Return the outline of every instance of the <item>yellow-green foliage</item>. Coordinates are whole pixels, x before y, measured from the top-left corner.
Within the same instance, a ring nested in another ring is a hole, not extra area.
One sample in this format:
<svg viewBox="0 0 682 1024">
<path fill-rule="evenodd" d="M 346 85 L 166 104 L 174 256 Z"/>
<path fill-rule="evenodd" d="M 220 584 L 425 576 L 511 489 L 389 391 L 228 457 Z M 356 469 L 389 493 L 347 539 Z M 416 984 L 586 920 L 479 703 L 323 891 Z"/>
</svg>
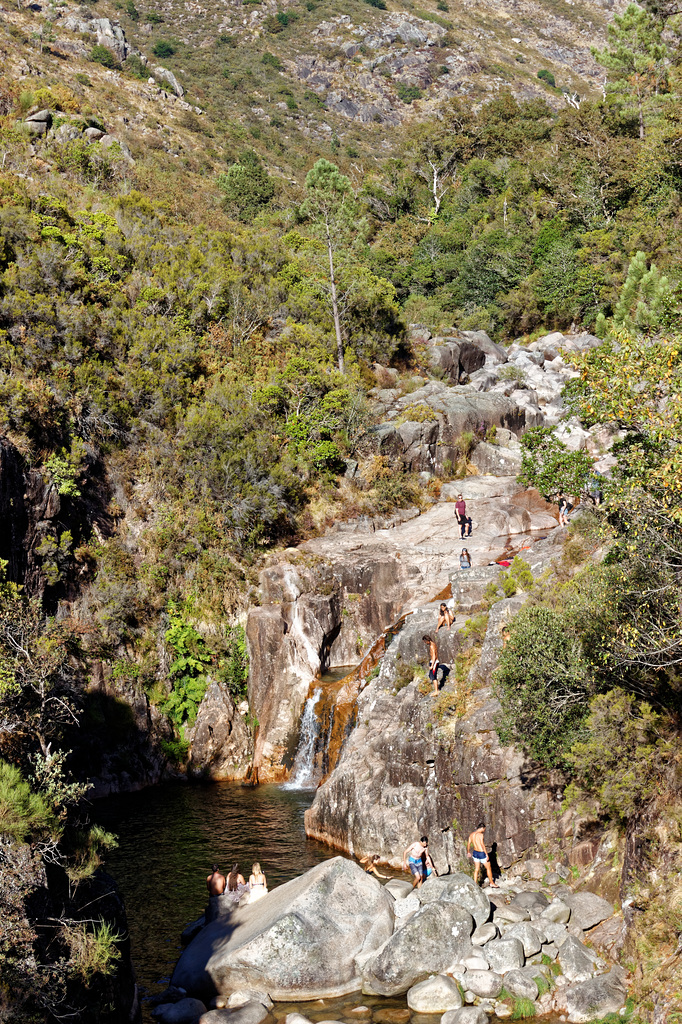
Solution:
<svg viewBox="0 0 682 1024">
<path fill-rule="evenodd" d="M 22 842 L 29 838 L 35 839 L 48 835 L 57 836 L 60 830 L 59 824 L 49 803 L 41 794 L 33 792 L 17 767 L 0 760 L 0 833 L 8 836 L 18 842 Z"/>
<path fill-rule="evenodd" d="M 393 422 L 397 425 L 406 422 L 415 422 L 420 423 L 434 421 L 438 419 L 436 412 L 429 406 L 424 403 L 414 403 L 405 407 L 399 414 Z"/>
</svg>

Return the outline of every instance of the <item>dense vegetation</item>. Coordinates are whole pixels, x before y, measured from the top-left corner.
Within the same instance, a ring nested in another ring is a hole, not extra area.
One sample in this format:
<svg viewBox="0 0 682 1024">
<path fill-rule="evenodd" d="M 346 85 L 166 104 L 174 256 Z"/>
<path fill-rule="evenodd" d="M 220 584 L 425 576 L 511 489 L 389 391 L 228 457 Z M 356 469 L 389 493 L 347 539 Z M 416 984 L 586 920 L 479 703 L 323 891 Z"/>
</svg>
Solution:
<svg viewBox="0 0 682 1024">
<path fill-rule="evenodd" d="M 94 664 L 127 697 L 143 695 L 169 719 L 166 751 L 182 761 L 185 727 L 192 724 L 209 678 L 218 678 L 241 698 L 247 670 L 244 636 L 238 622 L 263 553 L 296 542 L 343 515 L 383 511 L 420 500 L 413 479 L 372 452 L 370 389 L 391 379 L 407 392 L 422 355 L 409 341 L 406 324 L 486 329 L 499 341 L 577 323 L 608 339 L 581 361 L 569 398 L 585 423 L 616 422 L 622 429 L 618 467 L 600 508 L 577 524 L 559 581 L 538 583 L 512 629 L 498 676 L 505 736 L 520 743 L 538 766 L 572 784 L 566 794 L 619 828 L 631 828 L 662 794 L 678 815 L 682 571 L 681 336 L 682 83 L 674 22 L 635 8 L 616 20 L 602 61 L 610 78 L 604 99 L 553 110 L 542 101 L 520 102 L 503 92 L 478 110 L 454 100 L 406 134 L 394 155 L 357 174 L 300 154 L 301 180 L 286 182 L 238 132 L 229 161 L 216 173 L 214 152 L 175 167 L 152 148 L 131 164 L 121 146 L 103 151 L 67 135 L 32 141 L 17 120 L 35 107 L 48 107 L 63 124 L 107 121 L 81 92 L 45 78 L 0 85 L 0 423 L 4 451 L 59 501 L 34 550 L 32 578 L 4 580 L 0 596 L 0 817 L 3 912 L 12 926 L 0 943 L 1 1001 L 22 1003 L 27 1020 L 86 1013 L 75 979 L 101 986 L 116 968 L 117 936 L 106 921 L 85 916 L 106 836 L 87 825 L 77 773 L 78 723 L 102 715 L 86 685 Z M 9 849 L 50 862 L 53 924 L 49 948 L 41 945 L 21 914 L 31 872 L 10 860 Z M 528 442 L 526 474 L 547 493 L 572 486 L 588 469 L 541 432 Z M 54 966 L 41 990 L 32 985 L 36 958 Z M 351 458 L 362 462 L 362 487 L 344 476 Z M 682 924 L 666 917 L 664 943 L 674 943 Z M 125 714 L 111 730 L 116 742 L 133 727 Z M 608 553 L 596 566 L 583 563 L 597 547 Z"/>
</svg>

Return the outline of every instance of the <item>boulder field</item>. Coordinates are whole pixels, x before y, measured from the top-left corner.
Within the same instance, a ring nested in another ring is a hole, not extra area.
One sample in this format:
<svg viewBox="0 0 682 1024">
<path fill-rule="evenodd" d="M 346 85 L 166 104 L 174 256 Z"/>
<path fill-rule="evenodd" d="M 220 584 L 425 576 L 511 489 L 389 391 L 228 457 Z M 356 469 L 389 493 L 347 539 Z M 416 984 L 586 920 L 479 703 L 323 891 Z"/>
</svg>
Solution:
<svg viewBox="0 0 682 1024">
<path fill-rule="evenodd" d="M 466 1024 L 472 1019 L 487 1024 L 487 1014 L 509 1018 L 518 999 L 533 1002 L 537 1014 L 560 1012 L 575 1024 L 621 1009 L 626 997 L 625 973 L 618 966 L 608 965 L 589 943 L 595 925 L 615 919 L 609 902 L 589 892 L 574 893 L 556 872 L 554 883 L 527 881 L 519 876 L 501 881 L 499 890 L 482 889 L 461 871 L 428 879 L 418 891 L 398 879 L 383 885 L 353 862 L 336 856 L 274 890 L 256 904 L 236 907 L 204 926 L 183 953 L 173 973 L 171 985 L 153 1015 L 168 1024 L 178 1020 L 258 1024 L 269 1017 L 272 1001 L 299 1002 L 333 998 L 357 991 L 369 996 L 404 996 L 412 1012 L 439 1016 L 466 1009 L 470 1011 L 443 1021 Z M 307 1018 L 290 1014 L 288 1024 L 306 1024 Z M 533 873 L 533 861 L 525 874 Z"/>
</svg>

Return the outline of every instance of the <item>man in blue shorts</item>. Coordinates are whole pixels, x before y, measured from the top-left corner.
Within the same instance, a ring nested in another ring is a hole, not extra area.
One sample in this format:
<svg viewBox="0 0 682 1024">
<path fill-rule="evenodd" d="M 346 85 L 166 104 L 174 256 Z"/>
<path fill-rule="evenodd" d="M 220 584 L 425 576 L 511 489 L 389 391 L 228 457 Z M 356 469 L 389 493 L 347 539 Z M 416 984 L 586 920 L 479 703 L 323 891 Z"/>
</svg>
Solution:
<svg viewBox="0 0 682 1024">
<path fill-rule="evenodd" d="M 474 863 L 474 882 L 478 884 L 478 878 L 479 868 L 482 866 L 486 867 L 490 888 L 499 888 L 493 880 L 491 865 L 486 849 L 484 840 L 485 828 L 485 824 L 480 824 L 469 836 L 467 846 L 467 856 L 471 856 Z"/>
<path fill-rule="evenodd" d="M 419 841 L 415 841 L 404 851 L 402 866 L 404 871 L 408 871 L 408 866 L 413 878 L 413 888 L 420 888 L 426 876 L 426 860 L 428 856 L 428 838 L 424 835 Z"/>
</svg>

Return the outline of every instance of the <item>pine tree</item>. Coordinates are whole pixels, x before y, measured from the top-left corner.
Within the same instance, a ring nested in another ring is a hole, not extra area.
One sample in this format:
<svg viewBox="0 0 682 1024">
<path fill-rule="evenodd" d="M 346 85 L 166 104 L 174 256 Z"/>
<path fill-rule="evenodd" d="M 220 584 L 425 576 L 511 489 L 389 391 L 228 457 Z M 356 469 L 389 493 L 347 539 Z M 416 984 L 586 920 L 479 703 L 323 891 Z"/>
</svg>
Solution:
<svg viewBox="0 0 682 1024">
<path fill-rule="evenodd" d="M 629 268 L 613 318 L 614 325 L 631 330 L 655 330 L 664 325 L 673 303 L 673 292 L 668 278 L 662 275 L 654 263 L 648 268 L 645 254 L 639 250 L 631 260 Z"/>
<path fill-rule="evenodd" d="M 622 15 L 616 15 L 608 28 L 608 46 L 603 50 L 592 48 L 593 57 L 610 73 L 608 91 L 635 99 L 639 119 L 639 135 L 642 140 L 645 136 L 644 110 L 646 101 L 667 91 L 669 60 L 668 48 L 662 40 L 663 24 L 637 4 L 630 3 Z"/>
</svg>

